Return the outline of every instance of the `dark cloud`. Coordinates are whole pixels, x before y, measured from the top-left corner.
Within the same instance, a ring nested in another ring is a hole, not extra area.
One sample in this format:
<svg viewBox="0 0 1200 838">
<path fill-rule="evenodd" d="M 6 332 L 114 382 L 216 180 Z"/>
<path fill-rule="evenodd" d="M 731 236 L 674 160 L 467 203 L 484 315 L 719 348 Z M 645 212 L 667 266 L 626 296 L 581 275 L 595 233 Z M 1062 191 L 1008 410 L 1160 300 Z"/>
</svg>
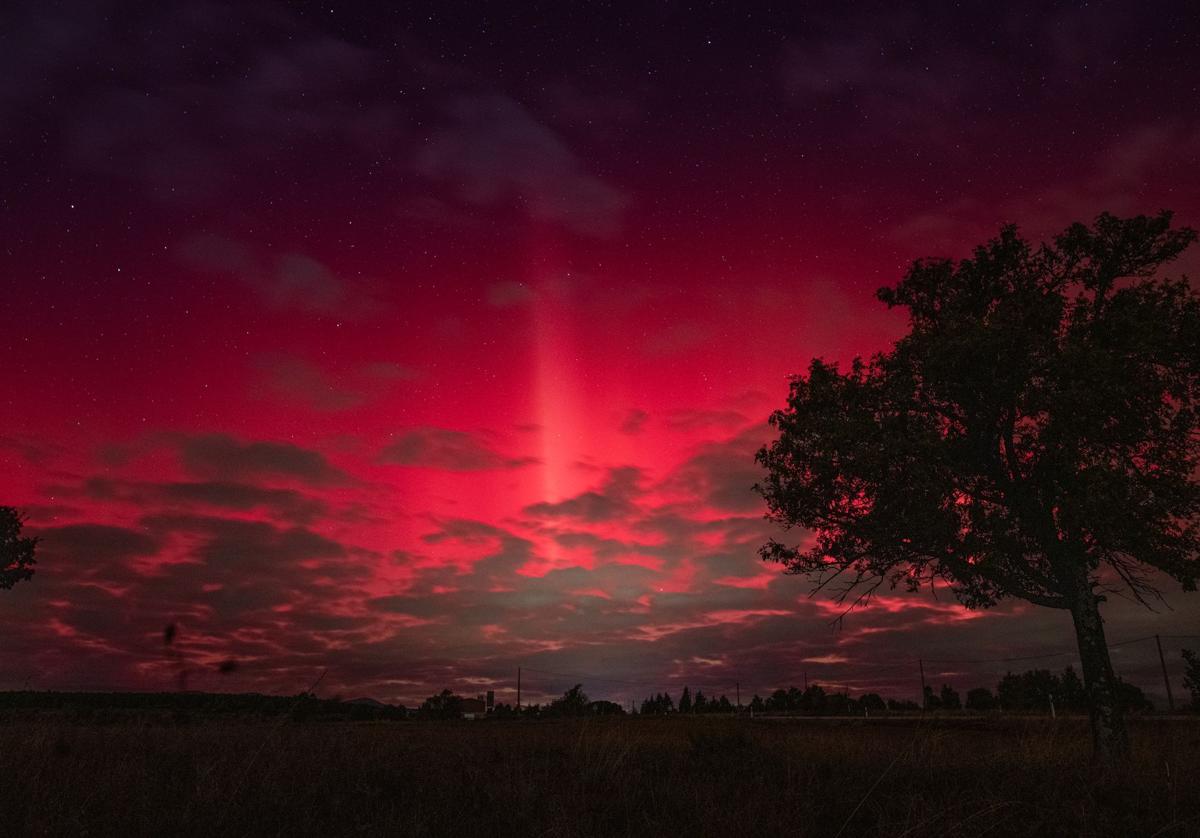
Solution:
<svg viewBox="0 0 1200 838">
<path fill-rule="evenodd" d="M 106 502 L 119 501 L 144 508 L 163 505 L 188 507 L 193 506 L 245 511 L 264 510 L 283 519 L 299 523 L 309 522 L 329 512 L 325 502 L 295 490 L 224 481 L 168 482 L 128 481 L 102 477 L 92 477 L 83 481 L 79 491 L 93 499 Z"/>
<path fill-rule="evenodd" d="M 15 51 L 5 51 L 3 101 L 51 123 L 64 142 L 63 155 L 78 168 L 108 176 L 139 181 L 155 197 L 172 202 L 212 202 L 260 165 L 263 158 L 297 155 L 311 142 L 320 142 L 367 155 L 393 142 L 403 121 L 403 110 L 377 95 L 380 71 L 372 52 L 315 29 L 277 5 L 261 3 L 221 4 L 191 0 L 172 7 L 131 16 L 114 3 L 68 3 L 61 9 L 30 3 L 16 18 Z M 43 95 L 48 84 L 63 92 L 54 98 Z M 34 85 L 16 83 L 32 69 Z"/>
<path fill-rule="evenodd" d="M 185 469 L 196 476 L 229 481 L 240 481 L 250 478 L 270 477 L 295 479 L 315 485 L 339 485 L 351 482 L 349 476 L 330 464 L 323 454 L 290 443 L 259 441 L 244 442 L 228 435 L 215 433 L 184 438 L 178 445 Z"/>
<path fill-rule="evenodd" d="M 191 556 L 201 560 L 211 569 L 220 568 L 234 574 L 241 572 L 251 579 L 263 572 L 278 574 L 279 579 L 314 560 L 339 559 L 348 556 L 347 548 L 341 544 L 306 528 L 295 526 L 281 527 L 265 522 L 186 514 L 160 513 L 144 517 L 142 523 L 150 532 L 167 533 L 191 533 L 201 535 L 205 540 L 191 551 Z"/>
<path fill-rule="evenodd" d="M 291 307 L 321 312 L 339 311 L 344 307 L 346 292 L 343 283 L 323 264 L 305 254 L 295 253 L 286 253 L 279 256 L 272 279 L 265 284 L 262 290 L 271 304 L 281 308 Z"/>
<path fill-rule="evenodd" d="M 622 419 L 618 429 L 621 433 L 632 436 L 637 435 L 644 429 L 649 418 L 649 414 L 645 411 L 637 408 L 631 408 Z"/>
<path fill-rule="evenodd" d="M 328 376 L 319 368 L 300 359 L 282 356 L 271 356 L 260 360 L 259 365 L 269 392 L 285 400 L 323 411 L 340 411 L 361 406 L 365 400 L 363 394 Z"/>
<path fill-rule="evenodd" d="M 761 497 L 753 492 L 752 487 L 763 479 L 764 473 L 754 459 L 756 451 L 766 443 L 771 432 L 765 427 L 747 430 L 732 439 L 705 444 L 677 470 L 668 482 L 682 490 L 692 492 L 699 499 L 715 508 L 736 512 L 758 511 L 763 508 Z"/>
<path fill-rule="evenodd" d="M 1200 121 L 1138 124 L 1092 154 L 1083 173 L 1064 173 L 1062 178 L 1019 192 L 999 205 L 964 196 L 899 221 L 888 233 L 890 239 L 925 255 L 965 257 L 969 242 L 985 241 L 996 235 L 1001 225 L 1019 220 L 1023 233 L 1034 238 L 1052 237 L 1074 221 L 1088 222 L 1105 210 L 1121 215 L 1157 212 L 1160 204 L 1147 200 L 1153 185 L 1163 185 L 1171 189 L 1200 188 L 1200 177 L 1193 163 L 1200 154 Z M 1183 259 L 1196 259 L 1192 251 Z"/>
<path fill-rule="evenodd" d="M 235 278 L 254 289 L 266 305 L 279 309 L 354 318 L 363 317 L 377 310 L 377 306 L 364 291 L 334 274 L 326 265 L 303 253 L 289 252 L 277 255 L 235 240 L 212 234 L 197 234 L 179 243 L 176 253 L 183 264 L 196 271 Z"/>
<path fill-rule="evenodd" d="M 523 283 L 510 281 L 494 283 L 487 289 L 487 299 L 489 304 L 498 308 L 510 308 L 530 303 L 536 299 L 536 294 L 529 286 Z"/>
<path fill-rule="evenodd" d="M 893 32 L 861 30 L 841 36 L 789 47 L 784 63 L 783 75 L 785 88 L 799 99 L 843 103 L 847 98 L 868 113 L 882 129 L 903 134 L 919 127 L 921 140 L 931 136 L 929 123 L 952 112 L 968 90 L 962 73 L 947 72 L 943 65 L 955 62 L 945 49 L 925 51 L 920 62 L 915 61 L 899 39 L 910 36 L 907 20 L 897 17 L 892 20 Z M 957 56 L 963 63 L 956 66 L 973 74 L 979 67 L 976 59 Z"/>
<path fill-rule="evenodd" d="M 41 529 L 38 534 L 42 541 L 39 550 L 43 557 L 42 564 L 51 568 L 53 573 L 64 573 L 66 568 L 71 568 L 70 574 L 77 573 L 87 577 L 111 578 L 115 575 L 125 578 L 123 570 L 129 561 L 136 558 L 152 556 L 160 549 L 161 542 L 147 532 L 102 524 L 84 523 Z"/>
<path fill-rule="evenodd" d="M 449 124 L 435 132 L 417 154 L 414 167 L 428 178 L 453 184 L 460 198 L 470 204 L 487 205 L 511 202 L 521 207 L 531 218 L 557 223 L 580 234 L 605 237 L 618 231 L 628 198 L 620 191 L 591 174 L 561 136 L 542 123 L 517 101 L 502 95 L 456 97 L 444 109 Z"/>
<path fill-rule="evenodd" d="M 558 502 L 541 502 L 527 506 L 524 513 L 541 518 L 571 518 L 591 522 L 604 522 L 631 515 L 636 509 L 636 500 L 643 491 L 641 487 L 642 473 L 640 469 L 628 466 L 611 469 L 604 484 L 596 490 L 590 490 Z"/>
<path fill-rule="evenodd" d="M 712 330 L 707 326 L 698 322 L 681 321 L 670 323 L 658 331 L 648 336 L 643 342 L 643 348 L 647 355 L 658 358 L 680 355 L 703 345 L 713 337 Z"/>
<path fill-rule="evenodd" d="M 466 432 L 441 428 L 424 427 L 412 429 L 396 436 L 381 452 L 380 462 L 392 465 L 433 468 L 454 471 L 479 471 L 521 467 L 535 463 L 537 459 L 526 457 L 505 457 L 476 436 Z"/>
<path fill-rule="evenodd" d="M 414 380 L 420 376 L 415 370 L 394 363 L 380 362 L 360 366 L 338 374 L 331 373 L 322 368 L 299 358 L 283 355 L 268 355 L 259 359 L 258 366 L 262 376 L 262 383 L 264 391 L 285 401 L 320 411 L 341 411 L 360 407 L 385 395 L 401 382 Z"/>
<path fill-rule="evenodd" d="M 720 431 L 728 432 L 743 426 L 749 421 L 747 416 L 737 410 L 717 409 L 678 409 L 670 412 L 666 418 L 666 424 L 673 430 L 685 433 Z"/>
</svg>

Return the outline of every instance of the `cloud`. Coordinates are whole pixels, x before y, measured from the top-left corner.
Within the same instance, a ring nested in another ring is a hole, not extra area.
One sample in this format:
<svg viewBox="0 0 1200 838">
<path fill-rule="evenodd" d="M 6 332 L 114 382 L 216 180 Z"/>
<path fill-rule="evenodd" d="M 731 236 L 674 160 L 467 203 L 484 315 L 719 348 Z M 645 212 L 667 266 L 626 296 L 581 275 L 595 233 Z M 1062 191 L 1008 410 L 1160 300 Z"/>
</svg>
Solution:
<svg viewBox="0 0 1200 838">
<path fill-rule="evenodd" d="M 325 265 L 304 254 L 296 253 L 285 253 L 279 257 L 271 280 L 263 285 L 262 291 L 270 303 L 279 308 L 292 308 L 322 312 L 339 311 L 344 304 L 347 294 L 344 286 Z"/>
<path fill-rule="evenodd" d="M 224 434 L 215 433 L 184 438 L 178 445 L 184 466 L 191 474 L 201 477 L 237 481 L 249 478 L 272 477 L 292 478 L 315 485 L 339 485 L 351 482 L 348 475 L 331 465 L 323 454 L 288 443 L 261 441 L 244 442 Z"/>
<path fill-rule="evenodd" d="M 428 142 L 418 151 L 414 164 L 417 171 L 428 178 L 453 184 L 460 198 L 470 204 L 485 205 L 515 202 L 533 219 L 557 223 L 577 233 L 592 236 L 606 236 L 618 232 L 628 197 L 589 172 L 558 134 L 537 120 L 525 107 L 509 97 L 497 94 L 480 96 L 462 95 L 449 102 L 444 110 L 449 123 L 433 133 Z"/>
<path fill-rule="evenodd" d="M 266 487 L 245 483 L 221 481 L 175 482 L 156 482 L 124 480 L 95 476 L 86 479 L 76 491 L 92 499 L 110 504 L 118 502 L 132 505 L 141 509 L 165 506 L 186 508 L 195 507 L 247 511 L 264 510 L 282 519 L 298 523 L 306 523 L 328 513 L 326 502 L 292 489 Z M 65 487 L 58 490 L 59 494 L 69 493 Z"/>
<path fill-rule="evenodd" d="M 528 285 L 518 282 L 506 281 L 493 284 L 487 289 L 487 299 L 489 304 L 497 308 L 510 308 L 530 303 L 536 299 L 536 294 Z"/>
<path fill-rule="evenodd" d="M 635 436 L 640 433 L 644 429 L 649 418 L 649 414 L 645 411 L 637 408 L 631 408 L 626 414 L 619 425 L 618 430 L 623 434 L 631 436 Z"/>
<path fill-rule="evenodd" d="M 871 28 L 861 27 L 787 45 L 781 67 L 783 87 L 796 102 L 848 115 L 860 122 L 867 119 L 874 133 L 883 132 L 896 139 L 909 142 L 945 141 L 947 125 L 961 131 L 963 121 L 946 117 L 953 117 L 962 97 L 971 90 L 966 78 L 978 79 L 977 90 L 987 82 L 986 65 L 975 53 L 966 54 L 945 43 L 922 45 L 920 60 L 915 60 L 911 51 L 896 45 L 925 39 L 908 15 L 894 14 L 873 21 Z"/>
<path fill-rule="evenodd" d="M 891 240 L 918 250 L 922 255 L 963 256 L 970 247 L 994 237 L 1002 224 L 1019 221 L 1022 231 L 1033 237 L 1050 237 L 1075 221 L 1089 222 L 1105 210 L 1122 216 L 1160 211 L 1159 195 L 1200 187 L 1200 180 L 1192 163 L 1200 152 L 1200 123 L 1165 122 L 1136 125 L 1095 154 L 1084 175 L 1028 190 L 996 205 L 965 197 L 905 219 L 887 232 Z"/>
<path fill-rule="evenodd" d="M 332 380 L 320 369 L 298 358 L 272 356 L 260 360 L 259 366 L 265 380 L 266 390 L 285 400 L 323 411 L 339 411 L 361 406 L 365 400 L 363 394 Z"/>
<path fill-rule="evenodd" d="M 16 17 L 15 43 L 22 46 L 1 58 L 5 81 L 0 90 L 0 102 L 56 129 L 66 160 L 77 169 L 141 183 L 152 197 L 171 203 L 215 203 L 243 178 L 285 168 L 315 141 L 327 149 L 367 156 L 397 141 L 404 111 L 377 93 L 384 75 L 374 52 L 319 30 L 284 9 L 263 3 L 219 4 L 191 1 L 115 18 L 113 4 L 69 3 L 65 12 L 38 4 Z M 198 72 L 200 55 L 220 55 L 222 60 Z M 10 80 L 29 78 L 35 82 L 19 85 Z M 261 166 L 268 154 L 273 165 Z M 59 93 L 48 97 L 46 87 Z"/>
<path fill-rule="evenodd" d="M 525 507 L 525 513 L 539 518 L 573 518 L 595 523 L 609 521 L 632 514 L 636 509 L 636 499 L 642 492 L 640 485 L 642 474 L 640 469 L 628 466 L 611 469 L 604 484 L 597 489 L 587 491 L 558 502 L 540 502 Z"/>
<path fill-rule="evenodd" d="M 263 390 L 285 401 L 320 411 L 336 412 L 360 407 L 387 394 L 400 382 L 413 380 L 419 377 L 416 370 L 394 363 L 380 362 L 363 365 L 338 375 L 332 375 L 321 368 L 301 359 L 284 355 L 268 355 L 259 359 L 258 365 L 263 381 Z"/>
<path fill-rule="evenodd" d="M 43 543 L 39 547 L 39 553 L 45 554 L 41 564 L 53 568 L 54 573 L 61 573 L 70 568 L 69 572 L 75 579 L 86 578 L 112 579 L 124 575 L 121 571 L 132 559 L 154 555 L 160 548 L 160 541 L 143 531 L 102 524 L 84 523 L 41 529 L 38 534 Z"/>
<path fill-rule="evenodd" d="M 712 338 L 712 329 L 697 322 L 688 321 L 671 323 L 659 331 L 647 337 L 643 342 L 643 350 L 651 357 L 666 357 L 680 355 L 703 345 Z"/>
<path fill-rule="evenodd" d="M 230 276 L 250 286 L 267 305 L 275 309 L 345 317 L 363 317 L 375 309 L 367 295 L 334 274 L 327 266 L 303 253 L 289 252 L 274 256 L 265 249 L 214 234 L 197 234 L 185 239 L 177 245 L 176 254 L 182 263 L 196 272 Z"/>
<path fill-rule="evenodd" d="M 742 413 L 735 410 L 689 409 L 677 409 L 669 412 L 665 423 L 673 430 L 688 434 L 704 432 L 710 432 L 714 430 L 729 431 L 745 425 L 750 420 Z"/>
<path fill-rule="evenodd" d="M 413 428 L 398 435 L 381 451 L 380 462 L 392 465 L 441 469 L 464 472 L 523 467 L 538 462 L 534 457 L 508 457 L 500 454 L 475 436 L 463 431 L 430 427 Z"/>
<path fill-rule="evenodd" d="M 770 434 L 766 426 L 751 428 L 728 440 L 703 444 L 667 481 L 674 488 L 692 493 L 695 497 L 714 508 L 735 512 L 763 511 L 763 504 L 760 496 L 753 492 L 752 487 L 763 479 L 764 473 L 754 459 L 755 452 L 766 442 Z"/>
</svg>

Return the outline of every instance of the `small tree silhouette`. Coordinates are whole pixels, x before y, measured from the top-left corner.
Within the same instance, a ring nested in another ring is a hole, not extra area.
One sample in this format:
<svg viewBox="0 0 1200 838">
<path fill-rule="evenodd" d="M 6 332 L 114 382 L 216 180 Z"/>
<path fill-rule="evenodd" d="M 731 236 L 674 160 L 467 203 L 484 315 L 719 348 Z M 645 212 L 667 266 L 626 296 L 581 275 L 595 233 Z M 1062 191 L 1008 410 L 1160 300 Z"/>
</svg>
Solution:
<svg viewBox="0 0 1200 838">
<path fill-rule="evenodd" d="M 576 684 L 559 698 L 554 700 L 548 707 L 548 714 L 562 716 L 576 716 L 583 715 L 588 712 L 589 698 L 583 691 L 581 684 Z"/>
<path fill-rule="evenodd" d="M 1191 698 L 1191 709 L 1195 712 L 1200 712 L 1200 656 L 1192 650 L 1184 649 L 1181 653 L 1186 665 L 1183 685 L 1190 694 Z"/>
<path fill-rule="evenodd" d="M 977 687 L 969 690 L 966 699 L 966 709 L 978 712 L 987 712 L 993 710 L 997 704 L 991 690 L 985 687 Z"/>
<path fill-rule="evenodd" d="M 0 589 L 11 589 L 17 582 L 30 580 L 34 573 L 33 567 L 36 563 L 35 554 L 38 538 L 22 536 L 24 517 L 16 508 L 0 506 Z"/>
</svg>

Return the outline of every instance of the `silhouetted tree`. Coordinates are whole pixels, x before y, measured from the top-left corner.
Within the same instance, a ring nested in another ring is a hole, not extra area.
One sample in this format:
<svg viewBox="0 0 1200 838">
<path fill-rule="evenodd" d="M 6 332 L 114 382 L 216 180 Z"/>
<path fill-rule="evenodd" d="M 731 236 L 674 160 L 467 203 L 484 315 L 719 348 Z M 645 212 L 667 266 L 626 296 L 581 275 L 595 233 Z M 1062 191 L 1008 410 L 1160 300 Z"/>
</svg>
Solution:
<svg viewBox="0 0 1200 838">
<path fill-rule="evenodd" d="M 462 697 L 455 694 L 450 689 L 444 689 L 442 692 L 426 699 L 419 708 L 419 712 L 423 715 L 435 718 L 461 718 L 463 714 L 462 707 Z"/>
<path fill-rule="evenodd" d="M 867 693 L 859 697 L 859 707 L 867 714 L 880 714 L 886 711 L 887 706 L 882 697 L 875 693 Z"/>
<path fill-rule="evenodd" d="M 1193 229 L 1171 229 L 1171 214 L 1120 219 L 1104 213 L 1090 226 L 1074 224 L 1051 243 L 1033 249 L 1010 225 L 967 260 L 918 260 L 898 285 L 878 291 L 883 303 L 908 309 L 911 330 L 890 351 L 854 361 L 846 373 L 819 358 L 792 380 L 787 407 L 770 417 L 780 437 L 756 455 L 768 474 L 759 487 L 774 521 L 815 536 L 804 549 L 771 541 L 761 549 L 762 558 L 783 563 L 791 573 L 815 575 L 818 590 L 831 584 L 853 608 L 884 583 L 918 589 L 941 581 L 969 608 L 983 608 L 1009 596 L 1072 613 L 1089 702 L 1095 751 L 1101 761 L 1124 760 L 1130 750 L 1100 613 L 1102 565 L 1138 599 L 1157 596 L 1147 567 L 1194 590 L 1200 563 L 1200 483 L 1200 298 L 1185 281 L 1157 280 L 1155 274 L 1196 239 Z"/>
<path fill-rule="evenodd" d="M 1056 695 L 1056 705 L 1064 711 L 1077 713 L 1086 712 L 1088 707 L 1086 690 L 1083 683 L 1073 668 L 1068 666 L 1064 671 L 1059 679 L 1058 691 Z"/>
<path fill-rule="evenodd" d="M 800 705 L 797 709 L 807 714 L 816 715 L 824 715 L 827 711 L 827 699 L 825 690 L 820 686 L 816 684 L 811 684 L 802 694 Z"/>
<path fill-rule="evenodd" d="M 1124 712 L 1151 712 L 1154 708 L 1153 704 L 1144 693 L 1142 689 L 1133 684 L 1129 683 L 1118 677 L 1116 680 L 1117 696 L 1120 707 Z"/>
<path fill-rule="evenodd" d="M 619 704 L 611 701 L 603 700 L 596 700 L 590 702 L 587 706 L 587 711 L 592 715 L 625 715 L 626 710 Z"/>
<path fill-rule="evenodd" d="M 511 704 L 505 703 L 497 703 L 494 707 L 492 714 L 494 718 L 507 719 L 514 718 L 518 716 L 516 709 Z"/>
<path fill-rule="evenodd" d="M 949 710 L 960 710 L 962 707 L 960 697 L 957 691 L 947 684 L 943 684 L 940 694 L 940 702 L 942 709 Z"/>
<path fill-rule="evenodd" d="M 859 715 L 859 706 L 857 701 L 849 696 L 846 692 L 828 694 L 826 698 L 825 710 L 825 714 L 834 716 Z"/>
<path fill-rule="evenodd" d="M 660 715 L 669 713 L 673 711 L 673 704 L 669 695 L 659 693 L 650 698 L 645 699 L 642 703 L 640 713 L 648 715 Z"/>
<path fill-rule="evenodd" d="M 767 706 L 763 699 L 755 693 L 749 704 L 750 711 L 754 714 L 761 714 L 767 711 Z"/>
<path fill-rule="evenodd" d="M 19 582 L 28 580 L 34 575 L 35 555 L 38 538 L 22 535 L 24 517 L 17 509 L 0 505 L 0 589 L 10 589 Z"/>
<path fill-rule="evenodd" d="M 546 711 L 549 715 L 560 716 L 577 716 L 584 715 L 588 712 L 589 698 L 583 691 L 581 684 L 576 684 L 560 697 L 551 702 Z"/>
<path fill-rule="evenodd" d="M 977 687 L 969 690 L 966 697 L 966 709 L 978 712 L 988 712 L 996 708 L 996 699 L 989 688 L 984 687 Z"/>
<path fill-rule="evenodd" d="M 1058 678 L 1048 670 L 1030 670 L 1018 675 L 1010 672 L 1003 677 L 997 686 L 996 697 L 1003 710 L 1010 712 L 1030 712 L 1047 713 L 1054 696 L 1060 692 L 1061 687 Z"/>
<path fill-rule="evenodd" d="M 678 711 L 685 714 L 693 712 L 693 704 L 689 688 L 685 686 L 678 703 Z"/>
<path fill-rule="evenodd" d="M 923 687 L 923 709 L 930 711 L 940 710 L 942 705 L 939 696 L 933 692 L 933 688 L 929 686 Z"/>
<path fill-rule="evenodd" d="M 1184 649 L 1181 654 L 1185 662 L 1185 671 L 1183 683 L 1184 688 L 1188 691 L 1191 697 L 1191 709 L 1195 712 L 1200 712 L 1200 656 L 1190 649 Z"/>
</svg>

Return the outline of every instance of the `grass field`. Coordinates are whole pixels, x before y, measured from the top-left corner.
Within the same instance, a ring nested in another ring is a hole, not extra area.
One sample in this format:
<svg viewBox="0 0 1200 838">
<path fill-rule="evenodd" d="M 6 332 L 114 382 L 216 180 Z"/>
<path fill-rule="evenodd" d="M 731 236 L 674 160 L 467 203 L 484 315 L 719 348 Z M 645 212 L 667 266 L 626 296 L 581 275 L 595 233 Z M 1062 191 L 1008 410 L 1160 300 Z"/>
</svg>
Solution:
<svg viewBox="0 0 1200 838">
<path fill-rule="evenodd" d="M 1143 719 L 1134 722 L 1135 763 L 1123 776 L 1103 776 L 1089 766 L 1085 720 L 739 720 L 724 718 L 630 718 L 545 721 L 413 722 L 307 722 L 121 714 L 84 720 L 57 711 L 0 715 L 0 833 L 7 835 L 344 835 L 571 836 L 612 835 L 712 836 L 811 835 L 967 836 L 1052 835 L 1161 836 L 1200 835 L 1200 720 Z"/>
</svg>

